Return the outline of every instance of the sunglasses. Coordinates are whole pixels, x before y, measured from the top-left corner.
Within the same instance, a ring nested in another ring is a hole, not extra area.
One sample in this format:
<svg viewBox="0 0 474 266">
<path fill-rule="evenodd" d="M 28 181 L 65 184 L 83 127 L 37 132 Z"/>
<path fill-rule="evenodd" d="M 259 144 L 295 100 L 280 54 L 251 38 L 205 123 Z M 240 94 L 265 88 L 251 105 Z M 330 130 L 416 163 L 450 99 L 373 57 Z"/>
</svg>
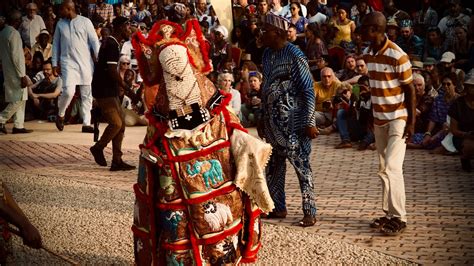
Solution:
<svg viewBox="0 0 474 266">
<path fill-rule="evenodd" d="M 453 85 L 453 83 L 449 82 L 443 82 L 442 85 L 444 85 L 448 86 Z"/>
<path fill-rule="evenodd" d="M 122 65 L 130 65 L 130 62 L 121 62 Z"/>
</svg>

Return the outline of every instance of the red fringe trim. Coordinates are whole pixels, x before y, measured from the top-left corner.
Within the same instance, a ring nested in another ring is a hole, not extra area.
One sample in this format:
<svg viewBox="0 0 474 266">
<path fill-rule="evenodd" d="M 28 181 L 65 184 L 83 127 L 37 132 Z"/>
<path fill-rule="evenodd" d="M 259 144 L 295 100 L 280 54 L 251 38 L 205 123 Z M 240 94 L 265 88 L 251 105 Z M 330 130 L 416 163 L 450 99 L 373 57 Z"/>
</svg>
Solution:
<svg viewBox="0 0 474 266">
<path fill-rule="evenodd" d="M 148 206 L 150 203 L 150 197 L 141 191 L 139 186 L 137 182 L 136 184 L 133 185 L 133 189 L 135 193 L 136 199 L 142 202 L 145 202 Z"/>
<path fill-rule="evenodd" d="M 192 249 L 192 245 L 190 243 L 182 244 L 177 244 L 163 243 L 161 247 L 166 250 L 171 250 L 175 251 L 186 250 Z"/>
<path fill-rule="evenodd" d="M 132 225 L 131 229 L 134 235 L 141 238 L 146 238 L 150 239 L 151 238 L 149 233 L 147 233 L 137 227 L 138 226 Z"/>
<path fill-rule="evenodd" d="M 213 191 L 206 195 L 198 198 L 190 199 L 186 199 L 185 202 L 187 202 L 189 204 L 196 204 L 201 203 L 215 197 L 230 193 L 236 190 L 236 186 L 233 184 L 226 187 Z"/>
<path fill-rule="evenodd" d="M 173 204 L 169 204 L 157 203 L 156 206 L 158 208 L 161 210 L 187 210 L 186 205 L 182 204 L 184 203 Z"/>
<path fill-rule="evenodd" d="M 243 226 L 242 223 L 240 223 L 234 227 L 224 231 L 223 233 L 207 239 L 199 239 L 198 242 L 199 245 L 204 245 L 213 244 L 231 235 L 236 234 L 241 230 Z"/>
<path fill-rule="evenodd" d="M 206 74 L 212 71 L 212 65 L 210 59 L 209 61 L 209 56 L 207 48 L 207 44 L 205 39 L 202 33 L 199 23 L 197 19 L 191 19 L 186 21 L 186 31 L 182 39 L 185 40 L 186 36 L 190 36 L 192 29 L 194 29 L 196 33 L 196 38 L 199 43 L 200 50 L 204 64 L 204 68 L 198 70 L 204 74 Z M 188 56 L 192 65 L 197 69 L 198 68 L 192 57 L 188 51 Z"/>
<path fill-rule="evenodd" d="M 213 153 L 214 152 L 230 146 L 230 142 L 229 141 L 225 141 L 212 147 L 207 149 L 188 154 L 184 155 L 174 156 L 170 155 L 168 160 L 171 162 L 182 162 L 191 160 L 191 159 L 203 156 L 206 156 Z"/>
</svg>

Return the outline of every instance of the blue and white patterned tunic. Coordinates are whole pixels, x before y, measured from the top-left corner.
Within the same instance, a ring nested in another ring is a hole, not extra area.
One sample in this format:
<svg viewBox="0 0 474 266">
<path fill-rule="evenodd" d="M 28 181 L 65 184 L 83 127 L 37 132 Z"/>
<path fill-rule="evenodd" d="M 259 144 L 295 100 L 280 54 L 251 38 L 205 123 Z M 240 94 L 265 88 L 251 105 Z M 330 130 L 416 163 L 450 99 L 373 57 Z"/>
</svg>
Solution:
<svg viewBox="0 0 474 266">
<path fill-rule="evenodd" d="M 275 205 L 275 212 L 286 211 L 285 189 L 286 159 L 294 166 L 300 183 L 304 214 L 314 217 L 316 213 L 316 208 L 311 168 L 309 161 L 309 156 L 311 152 L 311 139 L 305 135 L 305 128 L 315 126 L 314 112 L 315 108 L 315 97 L 312 78 L 306 58 L 301 50 L 289 42 L 281 50 L 274 50 L 267 48 L 264 52 L 262 61 L 263 65 L 263 75 L 262 98 L 264 132 L 266 139 L 273 147 L 273 152 L 267 168 L 267 183 Z"/>
</svg>

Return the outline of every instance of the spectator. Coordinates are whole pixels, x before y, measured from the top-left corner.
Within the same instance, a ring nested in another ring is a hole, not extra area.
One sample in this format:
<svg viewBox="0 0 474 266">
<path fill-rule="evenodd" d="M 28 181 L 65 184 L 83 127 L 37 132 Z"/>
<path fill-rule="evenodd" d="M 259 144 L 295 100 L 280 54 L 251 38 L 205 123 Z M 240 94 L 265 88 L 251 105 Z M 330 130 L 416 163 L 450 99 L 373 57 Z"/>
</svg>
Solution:
<svg viewBox="0 0 474 266">
<path fill-rule="evenodd" d="M 424 70 L 430 73 L 435 69 L 437 63 L 435 59 L 431 57 L 427 57 L 423 63 L 423 66 Z"/>
<path fill-rule="evenodd" d="M 430 28 L 431 27 L 437 26 L 438 22 L 438 13 L 432 8 L 431 4 L 432 0 L 423 0 L 422 3 L 422 9 L 416 12 L 413 17 L 414 27 L 415 34 L 419 36 L 425 36 L 426 34 L 426 29 Z"/>
<path fill-rule="evenodd" d="M 401 21 L 411 19 L 410 15 L 406 12 L 397 8 L 395 5 L 395 1 L 393 0 L 384 0 L 384 10 L 387 22 L 388 21 L 392 21 L 392 20 L 396 21 L 397 24 L 400 25 Z"/>
<path fill-rule="evenodd" d="M 390 41 L 395 42 L 398 40 L 400 33 L 400 29 L 395 19 L 390 19 L 392 20 L 388 20 L 387 24 L 386 31 L 387 36 Z"/>
<path fill-rule="evenodd" d="M 357 82 L 357 86 L 359 87 L 359 98 L 356 104 L 356 108 L 358 112 L 358 126 L 360 127 L 360 131 L 362 139 L 359 144 L 358 149 L 359 151 L 366 150 L 369 146 L 372 149 L 376 149 L 373 146 L 375 140 L 374 136 L 373 117 L 373 112 L 372 107 L 370 90 L 369 77 L 365 75 L 362 75 Z"/>
<path fill-rule="evenodd" d="M 235 47 L 245 50 L 246 47 L 249 41 L 249 35 L 251 34 L 246 27 L 242 26 L 243 25 L 239 25 L 234 27 L 231 33 L 231 38 L 232 46 Z"/>
<path fill-rule="evenodd" d="M 57 107 L 57 98 L 61 92 L 62 86 L 62 82 L 61 78 L 53 75 L 53 71 L 52 66 L 51 59 L 44 61 L 42 68 L 42 71 L 37 74 L 32 80 L 33 84 L 28 86 L 28 92 L 33 105 L 34 113 L 38 116 L 35 118 L 43 119 L 43 120 L 55 115 Z"/>
<path fill-rule="evenodd" d="M 233 75 L 230 73 L 220 73 L 218 76 L 218 87 L 226 93 L 230 93 L 232 96 L 231 103 L 230 101 L 230 106 L 235 114 L 240 118 L 241 116 L 240 111 L 241 113 L 240 107 L 241 109 L 241 96 L 239 91 L 233 88 L 232 89 L 232 84 L 234 81 Z"/>
<path fill-rule="evenodd" d="M 129 24 L 127 19 L 123 17 L 118 17 L 113 20 L 113 34 L 105 41 L 106 45 L 102 46 L 99 52 L 97 65 L 92 83 L 93 91 L 93 95 L 96 100 L 102 112 L 102 117 L 108 124 L 99 140 L 90 149 L 96 163 L 101 166 L 107 166 L 107 162 L 104 155 L 103 150 L 112 141 L 112 161 L 110 171 L 125 171 L 137 168 L 122 161 L 122 152 L 121 148 L 125 130 L 124 114 L 119 99 L 119 91 L 120 87 L 126 87 L 117 70 L 117 64 L 119 59 L 120 43 L 123 40 L 129 38 L 131 33 Z"/>
<path fill-rule="evenodd" d="M 270 12 L 272 12 L 274 14 L 279 15 L 281 16 L 283 12 L 283 6 L 281 4 L 281 0 L 270 0 L 270 5 L 271 7 Z"/>
<path fill-rule="evenodd" d="M 39 72 L 42 71 L 43 63 L 45 61 L 42 53 L 38 51 L 33 54 L 33 55 L 33 56 L 31 65 L 26 69 L 27 76 L 31 79 Z"/>
<path fill-rule="evenodd" d="M 423 71 L 424 65 L 423 67 L 423 62 L 419 61 L 416 57 L 416 59 L 411 60 L 412 68 L 412 72 L 415 73 L 421 74 Z"/>
<path fill-rule="evenodd" d="M 147 17 L 151 17 L 151 13 L 146 9 L 146 5 L 144 3 L 140 3 L 138 9 L 138 10 L 133 18 L 134 21 L 138 23 L 142 22 L 143 20 L 144 22 Z"/>
<path fill-rule="evenodd" d="M 456 77 L 457 77 L 455 85 L 456 91 L 459 93 L 463 91 L 463 85 L 462 81 L 463 81 L 465 77 L 465 72 L 460 69 L 455 68 L 455 60 L 456 58 L 454 53 L 448 51 L 448 52 L 443 53 L 442 57 L 440 61 L 441 66 L 440 67 L 442 71 L 441 70 L 441 75 L 444 76 L 449 74 L 450 73 L 455 73 Z"/>
<path fill-rule="evenodd" d="M 412 75 L 408 56 L 396 45 L 385 37 L 386 18 L 381 12 L 372 12 L 363 21 L 363 41 L 370 41 L 370 45 L 366 50 L 365 60 L 369 66 L 369 70 L 374 69 L 386 69 L 384 75 L 374 75 L 373 71 L 369 72 L 374 120 L 374 128 L 375 142 L 379 157 L 379 169 L 378 174 L 382 181 L 383 197 L 382 206 L 386 215 L 371 222 L 371 227 L 379 228 L 385 235 L 396 235 L 401 233 L 405 230 L 407 220 L 405 206 L 405 188 L 402 168 L 406 149 L 405 138 L 409 138 L 413 135 L 415 120 L 415 92 L 412 83 Z M 386 83 L 390 83 L 390 90 L 386 90 Z"/>
<path fill-rule="evenodd" d="M 457 76 L 453 73 L 448 73 L 443 77 L 442 82 L 442 88 L 439 92 L 439 95 L 435 98 L 430 112 L 428 125 L 423 139 L 422 145 L 429 149 L 433 149 L 441 145 L 441 142 L 448 132 L 448 128 L 446 122 L 448 111 L 451 105 L 460 95 L 456 92 Z"/>
<path fill-rule="evenodd" d="M 350 54 L 345 56 L 343 68 L 336 73 L 336 77 L 341 81 L 345 81 L 351 79 L 357 75 L 356 68 L 356 62 L 354 54 Z"/>
<path fill-rule="evenodd" d="M 44 59 L 46 60 L 52 57 L 52 50 L 51 37 L 49 33 L 46 29 L 42 29 L 40 33 L 36 38 L 37 41 L 33 46 L 31 50 L 32 55 L 34 55 L 36 51 L 42 53 Z"/>
<path fill-rule="evenodd" d="M 427 29 L 427 37 L 426 46 L 424 50 L 424 58 L 430 57 L 435 59 L 436 61 L 440 60 L 443 53 L 448 50 L 447 44 L 444 39 L 439 28 L 436 25 L 435 27 L 431 27 Z"/>
<path fill-rule="evenodd" d="M 261 119 L 262 106 L 261 105 L 261 93 L 260 88 L 261 90 L 262 77 L 261 73 L 255 71 L 251 71 L 253 72 L 249 72 L 249 84 L 250 88 L 249 89 L 246 97 L 247 101 L 243 103 L 241 108 L 242 114 L 242 121 L 244 126 L 247 127 L 256 126 L 258 121 Z"/>
<path fill-rule="evenodd" d="M 423 56 L 423 52 L 424 42 L 419 36 L 415 35 L 413 29 L 411 20 L 402 20 L 399 25 L 400 27 L 400 35 L 397 40 L 396 43 L 404 52 L 408 54 L 410 58 L 415 58 L 421 60 Z"/>
<path fill-rule="evenodd" d="M 300 34 L 304 34 L 305 29 L 308 23 L 308 21 L 304 15 L 301 9 L 301 4 L 297 2 L 292 2 L 290 5 L 290 13 L 291 15 L 287 18 L 290 20 L 291 24 L 295 26 L 296 32 L 297 34 L 301 36 Z"/>
<path fill-rule="evenodd" d="M 291 24 L 289 28 L 287 33 L 288 41 L 296 46 L 301 50 L 304 51 L 306 48 L 305 38 L 298 38 L 298 35 L 297 30 L 295 25 Z"/>
<path fill-rule="evenodd" d="M 466 27 L 470 24 L 470 17 L 462 13 L 461 10 L 462 8 L 460 0 L 449 0 L 449 6 L 448 15 L 444 17 L 439 21 L 438 26 L 441 32 L 445 36 L 448 47 L 452 46 L 455 39 L 455 27 L 459 24 Z"/>
<path fill-rule="evenodd" d="M 231 70 L 232 58 L 231 47 L 233 46 L 227 41 L 228 35 L 228 31 L 224 26 L 220 25 L 212 29 L 214 38 L 214 42 L 212 44 L 212 57 L 211 57 L 213 65 L 215 71 L 222 72 L 224 69 Z"/>
<path fill-rule="evenodd" d="M 306 6 L 302 4 L 300 0 L 290 0 L 287 5 L 284 6 L 280 14 L 280 16 L 281 16 L 288 19 L 291 17 L 292 17 L 291 6 L 292 8 L 293 3 L 298 3 L 300 7 L 301 12 L 301 16 L 305 18 L 307 17 L 307 10 Z"/>
<path fill-rule="evenodd" d="M 374 11 L 372 7 L 368 5 L 368 0 L 358 0 L 357 2 L 356 0 L 355 10 L 352 7 L 351 14 L 351 20 L 355 22 L 356 27 L 360 27 L 362 23 L 363 18 L 368 14 Z M 352 12 L 353 9 L 355 12 Z"/>
<path fill-rule="evenodd" d="M 146 119 L 144 115 L 139 115 L 133 105 L 131 98 L 126 95 L 125 90 L 125 89 L 121 87 L 119 91 L 119 99 L 121 103 L 122 110 L 124 114 L 124 120 L 125 126 L 144 126 L 148 124 Z"/>
<path fill-rule="evenodd" d="M 368 47 L 369 44 L 368 43 L 363 41 L 361 33 L 360 28 L 356 28 L 356 30 L 354 31 L 352 40 L 354 45 L 354 49 L 353 52 L 356 56 L 360 56 L 362 55 L 364 50 Z"/>
<path fill-rule="evenodd" d="M 87 133 L 93 133 L 93 129 L 91 126 L 91 117 L 92 101 L 91 86 L 92 76 L 94 69 L 94 60 L 97 56 L 100 44 L 97 35 L 91 22 L 89 19 L 76 14 L 73 0 L 64 0 L 61 6 L 61 15 L 62 19 L 57 23 L 53 42 L 52 61 L 54 73 L 60 75 L 63 81 L 63 89 L 61 94 L 58 99 L 58 114 L 56 122 L 56 126 L 60 132 L 64 129 L 64 118 L 66 110 L 74 96 L 76 86 L 79 86 L 82 100 L 81 113 L 83 120 L 82 132 Z"/>
<path fill-rule="evenodd" d="M 246 51 L 247 54 L 250 54 L 251 59 L 256 65 L 260 67 L 262 64 L 262 57 L 264 49 L 262 37 L 263 35 L 261 29 L 256 29 L 253 34 L 254 38 L 251 40 L 247 46 Z"/>
<path fill-rule="evenodd" d="M 337 30 L 334 37 L 333 44 L 341 47 L 345 50 L 348 51 L 353 48 L 352 40 L 352 36 L 354 32 L 356 27 L 354 21 L 349 19 L 347 11 L 344 8 L 340 7 L 337 10 L 337 18 L 332 25 Z"/>
<path fill-rule="evenodd" d="M 470 42 L 468 38 L 468 30 L 466 26 L 459 25 L 455 27 L 455 38 L 452 46 L 449 50 L 454 53 L 456 58 L 455 61 L 455 67 L 461 69 L 465 72 L 469 71 L 471 68 L 469 62 L 469 53 L 473 46 L 473 42 Z"/>
<path fill-rule="evenodd" d="M 314 82 L 314 91 L 316 98 L 315 116 L 316 125 L 320 128 L 324 128 L 328 126 L 332 125 L 333 116 L 332 115 L 332 99 L 336 94 L 337 90 L 340 86 L 341 82 L 337 79 L 332 69 L 328 67 L 321 69 L 321 82 Z"/>
<path fill-rule="evenodd" d="M 0 26 L 0 61 L 2 64 L 2 68 L 4 79 L 3 85 L 5 94 L 5 100 L 8 104 L 0 114 L 0 134 L 7 134 L 7 130 L 4 124 L 13 116 L 14 126 L 12 132 L 13 134 L 22 133 L 29 133 L 33 131 L 24 128 L 25 108 L 27 97 L 27 91 L 26 87 L 28 82 L 28 78 L 26 74 L 24 56 L 22 52 L 22 41 L 18 29 L 21 23 L 21 13 L 18 11 L 12 11 L 9 15 L 8 19 L 4 25 Z"/>
<path fill-rule="evenodd" d="M 308 15 L 308 24 L 315 23 L 319 25 L 320 25 L 327 22 L 328 18 L 324 13 L 323 10 L 324 9 L 318 0 L 312 0 L 307 3 Z"/>
<path fill-rule="evenodd" d="M 130 57 L 129 57 L 126 55 L 122 55 L 121 57 L 120 55 L 118 69 L 120 77 L 123 79 L 125 78 L 125 74 L 127 70 L 131 69 L 131 62 Z"/>
<path fill-rule="evenodd" d="M 106 4 L 104 0 L 97 0 L 95 4 L 91 4 L 89 8 L 89 17 L 93 22 L 100 23 L 104 23 L 108 24 L 112 22 L 112 20 L 114 17 L 114 10 L 112 5 L 107 3 Z"/>
<path fill-rule="evenodd" d="M 48 5 L 45 7 L 45 11 L 42 16 L 42 17 L 44 21 L 46 29 L 50 34 L 53 34 L 54 32 L 54 28 L 56 24 L 57 20 L 57 17 L 55 13 L 54 12 L 54 8 L 52 5 Z"/>
<path fill-rule="evenodd" d="M 429 116 L 433 103 L 434 99 L 426 88 L 425 80 L 423 76 L 419 74 L 413 74 L 413 84 L 415 88 L 416 96 L 416 114 L 415 133 L 409 143 L 407 143 L 407 148 L 423 148 L 422 144 L 425 132 L 429 122 Z"/>
<path fill-rule="evenodd" d="M 307 27 L 305 32 L 307 43 L 306 49 L 304 50 L 306 55 L 307 56 L 311 71 L 315 70 L 316 60 L 322 57 L 324 55 L 328 55 L 327 47 L 320 35 L 319 28 L 318 24 L 314 23 L 310 23 Z"/>
<path fill-rule="evenodd" d="M 359 57 L 355 59 L 355 71 L 356 75 L 349 79 L 345 80 L 342 80 L 350 84 L 356 84 L 361 77 L 363 76 L 367 76 L 368 74 L 368 69 L 364 59 L 362 58 L 364 57 Z"/>
<path fill-rule="evenodd" d="M 314 81 L 318 82 L 322 80 L 321 77 L 321 70 L 327 67 L 328 67 L 329 61 L 328 55 L 322 55 L 322 56 L 313 60 L 308 60 L 309 64 L 314 64 L 310 66 L 310 70 L 312 74 L 313 78 Z"/>
<path fill-rule="evenodd" d="M 454 101 L 450 108 L 448 113 L 451 119 L 450 129 L 453 135 L 453 143 L 457 150 L 460 151 L 462 169 L 467 172 L 471 172 L 472 170 L 471 160 L 474 156 L 474 79 L 470 78 L 464 82 L 465 94 Z"/>
<path fill-rule="evenodd" d="M 41 30 L 46 29 L 46 27 L 42 17 L 37 14 L 37 5 L 34 3 L 29 3 L 26 7 L 27 11 L 27 15 L 22 18 L 22 22 L 19 30 L 21 34 L 22 39 L 25 45 L 30 49 L 36 42 L 36 37 L 40 34 Z"/>
<path fill-rule="evenodd" d="M 195 14 L 196 18 L 200 21 L 206 20 L 209 24 L 210 29 L 211 28 L 215 26 L 219 25 L 219 23 L 218 18 L 212 5 L 208 4 L 207 0 L 196 0 L 195 5 L 196 3 Z M 245 6 L 241 8 L 245 9 Z M 240 19 L 239 22 L 240 24 Z"/>
<path fill-rule="evenodd" d="M 250 88 L 249 75 L 250 72 L 256 72 L 258 69 L 256 65 L 251 61 L 244 61 L 240 69 L 240 73 L 238 73 L 239 81 L 235 84 L 235 89 L 239 91 L 241 95 L 242 102 L 248 102 L 249 100 L 247 97 L 249 93 Z M 237 77 L 234 74 L 234 78 Z"/>
<path fill-rule="evenodd" d="M 269 11 L 269 6 L 267 0 L 258 0 L 257 3 L 257 13 L 260 18 L 263 18 Z"/>
<path fill-rule="evenodd" d="M 340 90 L 334 98 L 333 101 L 333 105 L 335 109 L 336 119 L 336 124 L 340 134 L 341 142 L 334 147 L 337 149 L 352 148 L 351 137 L 351 132 L 354 128 L 349 125 L 355 125 L 356 116 L 355 113 L 355 104 L 352 97 L 352 88 L 349 84 L 348 86 L 341 86 Z M 346 82 L 342 84 L 347 84 Z"/>
<path fill-rule="evenodd" d="M 120 15 L 129 19 L 131 19 L 136 15 L 136 11 L 134 7 L 134 4 L 132 0 L 124 0 L 122 3 L 122 9 L 121 7 L 122 14 Z"/>
<path fill-rule="evenodd" d="M 313 119 L 315 98 L 311 76 L 307 62 L 303 53 L 293 45 L 285 41 L 289 24 L 285 19 L 273 14 L 268 14 L 265 19 L 263 41 L 266 48 L 263 58 L 263 67 L 264 83 L 262 87 L 262 96 L 263 116 L 262 122 L 258 127 L 258 132 L 260 136 L 265 138 L 273 147 L 272 154 L 267 169 L 267 183 L 272 198 L 275 203 L 275 208 L 267 217 L 272 218 L 284 218 L 287 214 L 284 185 L 286 172 L 286 158 L 294 166 L 300 184 L 304 217 L 300 220 L 299 225 L 304 227 L 316 225 L 316 207 L 313 184 L 313 175 L 310 167 L 309 156 L 311 152 L 311 139 L 315 138 L 318 133 Z"/>
</svg>

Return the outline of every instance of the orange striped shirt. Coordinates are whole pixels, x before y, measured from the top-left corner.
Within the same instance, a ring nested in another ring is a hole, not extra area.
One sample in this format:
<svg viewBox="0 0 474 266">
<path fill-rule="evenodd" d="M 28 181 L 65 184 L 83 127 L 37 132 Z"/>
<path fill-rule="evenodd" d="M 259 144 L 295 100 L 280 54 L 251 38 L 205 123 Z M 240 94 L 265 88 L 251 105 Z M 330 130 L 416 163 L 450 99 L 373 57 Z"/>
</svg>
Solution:
<svg viewBox="0 0 474 266">
<path fill-rule="evenodd" d="M 374 123 L 378 125 L 382 125 L 390 121 L 397 119 L 402 119 L 406 120 L 408 116 L 408 112 L 404 102 L 405 96 L 402 86 L 411 83 L 413 79 L 411 65 L 409 58 L 405 52 L 397 45 L 387 38 L 383 48 L 376 53 L 368 46 L 364 52 L 364 59 L 367 65 L 369 73 L 371 92 L 371 100 L 373 109 Z"/>
</svg>

